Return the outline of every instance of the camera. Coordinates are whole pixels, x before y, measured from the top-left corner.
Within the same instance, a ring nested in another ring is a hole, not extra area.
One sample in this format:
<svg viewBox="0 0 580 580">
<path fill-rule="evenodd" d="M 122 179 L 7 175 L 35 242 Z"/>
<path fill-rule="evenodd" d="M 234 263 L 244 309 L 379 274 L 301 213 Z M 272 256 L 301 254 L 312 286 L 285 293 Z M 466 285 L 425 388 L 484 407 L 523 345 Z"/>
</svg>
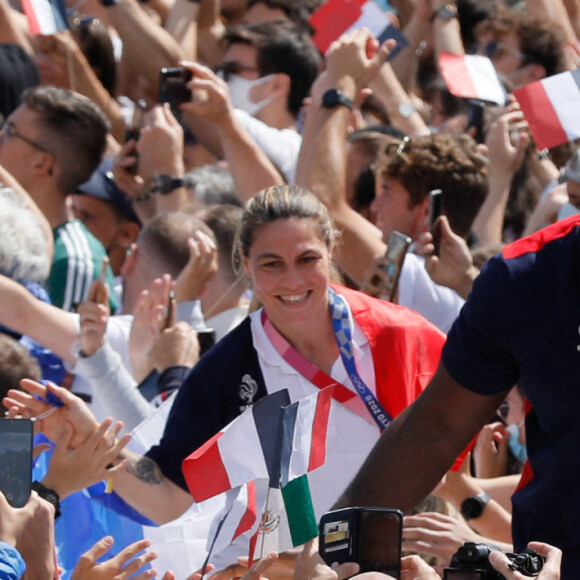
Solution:
<svg viewBox="0 0 580 580">
<path fill-rule="evenodd" d="M 452 556 L 450 564 L 444 571 L 444 580 L 506 580 L 504 576 L 493 568 L 489 562 L 489 554 L 493 551 L 502 551 L 498 547 L 491 544 L 467 542 Z M 543 566 L 544 558 L 533 550 L 527 549 L 518 554 L 503 552 L 511 562 L 510 567 L 514 570 L 519 572 L 525 576 L 533 577 L 539 574 Z"/>
<path fill-rule="evenodd" d="M 160 72 L 160 83 L 159 100 L 162 104 L 166 102 L 170 104 L 172 108 L 177 108 L 180 104 L 191 101 L 192 96 L 191 90 L 187 88 L 187 84 L 192 78 L 192 71 L 179 67 L 173 68 L 162 68 Z"/>
<path fill-rule="evenodd" d="M 400 578 L 400 567 L 403 513 L 398 509 L 351 507 L 328 512 L 321 517 L 319 528 L 319 552 L 324 561 L 329 565 L 352 561 L 359 563 L 361 572 L 375 571 L 387 573 L 394 578 Z"/>
</svg>

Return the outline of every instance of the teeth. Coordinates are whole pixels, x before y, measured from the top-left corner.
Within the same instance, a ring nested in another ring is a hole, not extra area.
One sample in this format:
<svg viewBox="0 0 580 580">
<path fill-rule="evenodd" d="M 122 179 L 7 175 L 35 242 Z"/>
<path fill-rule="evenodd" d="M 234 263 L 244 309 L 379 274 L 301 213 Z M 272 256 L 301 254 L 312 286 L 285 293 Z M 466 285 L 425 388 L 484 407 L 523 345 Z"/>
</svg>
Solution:
<svg viewBox="0 0 580 580">
<path fill-rule="evenodd" d="M 287 303 L 298 303 L 306 299 L 307 293 L 303 293 L 305 294 L 296 295 L 280 296 L 281 300 Z"/>
</svg>

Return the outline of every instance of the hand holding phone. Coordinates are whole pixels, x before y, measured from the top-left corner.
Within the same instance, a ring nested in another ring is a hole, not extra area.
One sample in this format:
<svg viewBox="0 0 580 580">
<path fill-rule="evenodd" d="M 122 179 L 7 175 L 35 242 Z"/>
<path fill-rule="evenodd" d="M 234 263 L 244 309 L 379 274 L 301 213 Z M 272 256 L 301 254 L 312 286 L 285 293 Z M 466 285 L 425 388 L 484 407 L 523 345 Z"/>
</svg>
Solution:
<svg viewBox="0 0 580 580">
<path fill-rule="evenodd" d="M 21 419 L 3 418 L 0 421 L 0 489 L 11 506 L 21 508 L 27 503 L 31 493 L 32 457 L 32 446 L 33 428 L 31 419 Z"/>
<path fill-rule="evenodd" d="M 192 97 L 192 91 L 187 88 L 187 84 L 192 80 L 193 74 L 191 70 L 180 67 L 162 68 L 160 73 L 159 103 L 169 103 L 174 113 L 178 110 L 178 106 L 183 103 L 191 101 Z"/>
<path fill-rule="evenodd" d="M 395 578 L 400 578 L 403 513 L 398 509 L 352 507 L 328 512 L 321 517 L 319 528 L 319 552 L 324 561 L 330 566 L 347 562 L 355 562 L 359 564 L 361 573 L 372 571 L 383 572 Z"/>
<path fill-rule="evenodd" d="M 439 255 L 440 240 L 441 236 L 440 228 L 440 224 L 437 220 L 441 214 L 442 208 L 442 201 L 443 193 L 441 189 L 435 189 L 430 192 L 430 230 L 432 237 L 432 241 L 434 248 L 433 255 Z"/>
<path fill-rule="evenodd" d="M 385 298 L 389 301 L 393 302 L 395 300 L 399 279 L 406 253 L 411 243 L 411 238 L 399 232 L 395 231 L 389 235 L 388 245 L 385 257 L 385 265 L 382 267 L 388 278 L 385 284 L 388 294 Z"/>
</svg>

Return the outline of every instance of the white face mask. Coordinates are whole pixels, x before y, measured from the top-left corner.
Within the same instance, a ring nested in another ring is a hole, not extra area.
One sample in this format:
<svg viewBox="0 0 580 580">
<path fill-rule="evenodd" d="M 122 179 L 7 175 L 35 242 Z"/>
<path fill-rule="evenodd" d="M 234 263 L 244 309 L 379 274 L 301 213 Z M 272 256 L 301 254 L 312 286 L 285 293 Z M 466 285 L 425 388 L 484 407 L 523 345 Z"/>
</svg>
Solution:
<svg viewBox="0 0 580 580">
<path fill-rule="evenodd" d="M 274 77 L 274 73 L 254 80 L 250 80 L 238 75 L 231 74 L 228 79 L 227 83 L 230 95 L 230 99 L 234 108 L 241 109 L 254 116 L 268 104 L 272 101 L 273 97 L 268 97 L 257 102 L 252 101 L 250 97 L 250 93 L 253 88 L 262 84 Z"/>
</svg>

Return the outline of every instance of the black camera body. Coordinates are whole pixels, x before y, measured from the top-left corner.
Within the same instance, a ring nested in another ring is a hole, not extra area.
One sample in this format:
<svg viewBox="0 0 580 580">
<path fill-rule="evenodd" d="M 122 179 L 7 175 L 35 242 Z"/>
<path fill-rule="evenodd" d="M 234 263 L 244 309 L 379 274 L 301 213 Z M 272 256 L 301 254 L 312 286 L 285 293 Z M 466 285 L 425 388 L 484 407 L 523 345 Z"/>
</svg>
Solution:
<svg viewBox="0 0 580 580">
<path fill-rule="evenodd" d="M 493 551 L 502 551 L 498 547 L 491 544 L 467 542 L 452 556 L 450 564 L 444 571 L 444 580 L 506 580 L 504 576 L 493 568 L 489 562 L 489 554 Z M 526 576 L 533 577 L 539 574 L 543 566 L 544 558 L 533 550 L 527 549 L 518 554 L 503 552 L 511 562 L 511 567 Z"/>
</svg>

